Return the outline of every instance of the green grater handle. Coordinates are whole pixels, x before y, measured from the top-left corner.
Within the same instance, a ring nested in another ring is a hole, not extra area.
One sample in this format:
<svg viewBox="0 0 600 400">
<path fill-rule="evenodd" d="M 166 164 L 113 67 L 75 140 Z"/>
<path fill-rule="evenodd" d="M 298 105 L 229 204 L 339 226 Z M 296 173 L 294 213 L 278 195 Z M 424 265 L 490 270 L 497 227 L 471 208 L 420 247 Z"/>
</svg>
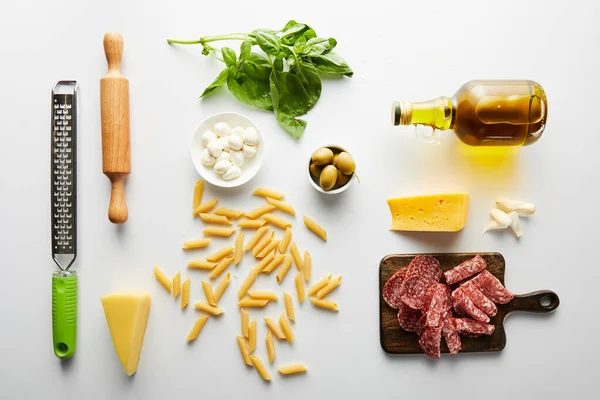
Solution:
<svg viewBox="0 0 600 400">
<path fill-rule="evenodd" d="M 53 274 L 52 279 L 52 310 L 53 338 L 54 352 L 56 356 L 62 359 L 70 358 L 74 353 L 76 345 L 77 296 L 77 277 L 74 272 L 62 271 L 58 271 Z"/>
</svg>

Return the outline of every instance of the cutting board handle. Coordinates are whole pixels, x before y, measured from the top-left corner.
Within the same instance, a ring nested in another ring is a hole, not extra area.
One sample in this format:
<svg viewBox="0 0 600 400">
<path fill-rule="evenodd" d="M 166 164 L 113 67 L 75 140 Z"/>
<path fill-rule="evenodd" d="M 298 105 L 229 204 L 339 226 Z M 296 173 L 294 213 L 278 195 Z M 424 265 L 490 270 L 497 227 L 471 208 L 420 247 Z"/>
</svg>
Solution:
<svg viewBox="0 0 600 400">
<path fill-rule="evenodd" d="M 515 311 L 523 311 L 539 313 L 548 313 L 553 311 L 559 306 L 560 302 L 558 295 L 554 292 L 549 290 L 541 290 L 526 294 L 515 295 L 514 299 L 507 304 L 508 308 L 508 313 Z"/>
<path fill-rule="evenodd" d="M 118 33 L 114 32 L 110 32 L 105 34 L 103 42 L 104 50 L 108 65 L 108 72 L 107 76 L 120 76 L 120 65 L 123 53 L 124 42 L 122 36 Z"/>
</svg>

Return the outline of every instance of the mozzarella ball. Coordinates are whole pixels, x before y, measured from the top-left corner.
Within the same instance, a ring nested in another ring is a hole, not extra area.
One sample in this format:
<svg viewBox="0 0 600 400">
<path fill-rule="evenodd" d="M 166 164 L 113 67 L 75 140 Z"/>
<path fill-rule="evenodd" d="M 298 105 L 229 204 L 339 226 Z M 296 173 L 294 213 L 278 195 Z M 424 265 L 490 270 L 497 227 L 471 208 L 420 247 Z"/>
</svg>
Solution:
<svg viewBox="0 0 600 400">
<path fill-rule="evenodd" d="M 257 151 L 256 146 L 248 145 L 249 144 L 244 144 L 242 150 L 243 155 L 247 158 L 249 158 L 253 157 L 256 153 Z"/>
<path fill-rule="evenodd" d="M 243 146 L 244 142 L 243 142 L 242 138 L 239 137 L 234 135 L 230 135 L 228 138 L 228 146 L 233 150 L 241 150 Z"/>
<path fill-rule="evenodd" d="M 259 141 L 258 135 L 256 131 L 253 127 L 249 127 L 244 131 L 243 138 L 244 142 L 247 144 L 254 146 L 258 145 Z"/>
<path fill-rule="evenodd" d="M 218 139 L 222 147 L 223 151 L 227 152 L 231 150 L 229 144 L 229 137 L 227 136 L 223 136 Z"/>
<path fill-rule="evenodd" d="M 223 146 L 219 140 L 214 140 L 210 142 L 209 142 L 207 146 L 210 155 L 215 158 L 219 156 L 223 150 Z"/>
<path fill-rule="evenodd" d="M 229 152 L 223 151 L 216 160 L 216 162 L 221 162 L 219 161 L 227 160 L 227 161 L 231 160 L 231 157 Z"/>
<path fill-rule="evenodd" d="M 241 138 L 243 138 L 244 130 L 245 132 L 244 128 L 242 128 L 238 126 L 232 129 L 231 134 L 233 136 L 237 136 Z"/>
<path fill-rule="evenodd" d="M 228 181 L 236 178 L 240 176 L 241 174 L 241 170 L 239 167 L 235 166 L 231 166 L 228 171 L 223 174 L 223 179 L 227 180 Z"/>
<path fill-rule="evenodd" d="M 231 151 L 231 152 L 227 154 L 230 154 L 230 159 L 233 165 L 238 167 L 242 167 L 244 163 L 244 156 L 242 152 L 243 151 Z"/>
<path fill-rule="evenodd" d="M 202 137 L 202 142 L 205 147 L 213 140 L 217 140 L 217 136 L 214 132 L 210 131 L 205 131 Z"/>
<path fill-rule="evenodd" d="M 216 135 L 220 137 L 227 136 L 231 133 L 231 128 L 227 123 L 223 122 L 219 122 L 215 124 L 214 129 L 214 133 L 216 133 Z"/>
<path fill-rule="evenodd" d="M 215 160 L 211 155 L 208 150 L 209 149 L 204 149 L 201 159 L 202 164 L 208 167 L 213 166 L 215 162 Z"/>
<path fill-rule="evenodd" d="M 223 174 L 229 170 L 232 166 L 231 162 L 228 160 L 224 160 L 217 162 L 214 166 L 214 171 L 218 174 Z"/>
</svg>

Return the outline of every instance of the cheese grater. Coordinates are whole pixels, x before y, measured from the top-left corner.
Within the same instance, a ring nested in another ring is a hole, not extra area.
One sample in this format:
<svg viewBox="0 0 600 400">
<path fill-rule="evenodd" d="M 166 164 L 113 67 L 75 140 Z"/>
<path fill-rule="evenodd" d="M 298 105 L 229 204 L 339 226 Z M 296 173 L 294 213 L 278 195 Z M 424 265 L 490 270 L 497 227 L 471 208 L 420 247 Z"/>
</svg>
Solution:
<svg viewBox="0 0 600 400">
<path fill-rule="evenodd" d="M 70 270 L 76 258 L 77 229 L 76 208 L 77 195 L 76 191 L 77 149 L 77 95 L 78 83 L 74 81 L 58 81 L 52 89 L 51 130 L 51 204 L 52 256 L 59 269 L 52 275 L 52 314 L 54 354 L 60 358 L 69 358 L 74 354 L 76 342 L 77 293 L 77 274 Z"/>
</svg>

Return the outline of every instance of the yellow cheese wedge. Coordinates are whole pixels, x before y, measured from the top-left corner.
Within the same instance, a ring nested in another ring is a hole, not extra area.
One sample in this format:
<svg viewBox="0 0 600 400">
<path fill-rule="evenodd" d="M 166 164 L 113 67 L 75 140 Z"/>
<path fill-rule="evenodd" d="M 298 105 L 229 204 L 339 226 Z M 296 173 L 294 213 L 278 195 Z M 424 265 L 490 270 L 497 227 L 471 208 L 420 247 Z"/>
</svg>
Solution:
<svg viewBox="0 0 600 400">
<path fill-rule="evenodd" d="M 460 231 L 465 225 L 467 221 L 469 200 L 469 193 L 455 193 L 453 194 L 442 194 L 388 199 L 388 203 L 392 216 L 392 225 L 391 230 L 410 231 L 447 232 L 453 232 Z"/>
<path fill-rule="evenodd" d="M 130 376 L 136 372 L 148 318 L 150 307 L 151 299 L 150 295 L 142 292 L 120 292 L 106 295 L 101 297 L 101 299 L 108 325 L 116 352 L 123 366 L 126 373 Z"/>
</svg>

